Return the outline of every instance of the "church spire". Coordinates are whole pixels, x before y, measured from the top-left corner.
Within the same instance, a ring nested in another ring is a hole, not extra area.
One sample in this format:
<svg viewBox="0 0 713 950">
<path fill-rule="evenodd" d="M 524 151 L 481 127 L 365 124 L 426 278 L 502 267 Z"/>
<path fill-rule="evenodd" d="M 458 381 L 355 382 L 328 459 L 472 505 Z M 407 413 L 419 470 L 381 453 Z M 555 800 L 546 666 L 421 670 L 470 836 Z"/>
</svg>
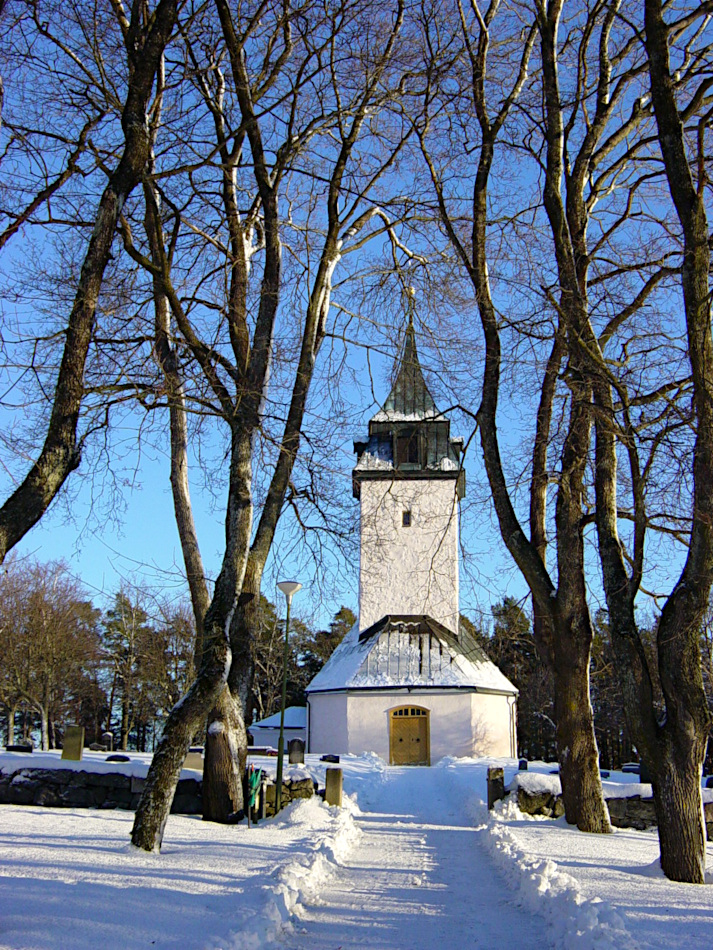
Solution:
<svg viewBox="0 0 713 950">
<path fill-rule="evenodd" d="M 410 312 L 408 325 L 406 329 L 404 346 L 397 375 L 389 395 L 381 411 L 375 416 L 373 421 L 422 421 L 438 418 L 439 412 L 424 379 L 418 356 L 412 311 Z"/>
</svg>

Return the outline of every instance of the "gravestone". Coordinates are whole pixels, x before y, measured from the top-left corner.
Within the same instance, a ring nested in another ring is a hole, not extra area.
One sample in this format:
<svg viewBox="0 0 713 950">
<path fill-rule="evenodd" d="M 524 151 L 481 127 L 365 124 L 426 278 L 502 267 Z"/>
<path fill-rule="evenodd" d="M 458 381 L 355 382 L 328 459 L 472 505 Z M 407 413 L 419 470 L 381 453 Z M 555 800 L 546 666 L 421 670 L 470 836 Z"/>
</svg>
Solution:
<svg viewBox="0 0 713 950">
<path fill-rule="evenodd" d="M 492 809 L 495 803 L 505 798 L 504 776 L 504 772 L 503 768 L 497 767 L 489 767 L 487 771 L 487 786 L 488 808 Z"/>
<path fill-rule="evenodd" d="M 78 726 L 67 726 L 64 733 L 61 759 L 81 762 L 84 744 L 84 727 Z"/>
<path fill-rule="evenodd" d="M 332 763 L 337 764 L 340 762 L 340 756 L 333 754 L 325 754 L 320 757 L 320 761 L 328 763 Z"/>
<path fill-rule="evenodd" d="M 113 752 L 113 734 L 108 731 L 102 733 L 101 738 L 102 744 L 106 747 L 106 751 Z"/>
<path fill-rule="evenodd" d="M 521 771 L 527 771 L 528 769 L 528 760 L 524 758 L 519 760 L 518 769 Z"/>
<path fill-rule="evenodd" d="M 202 772 L 204 767 L 204 760 L 201 752 L 189 751 L 186 756 L 183 764 L 183 768 L 190 769 L 194 769 Z"/>
<path fill-rule="evenodd" d="M 302 739 L 294 738 L 288 743 L 289 763 L 292 764 L 304 764 L 304 759 L 305 743 Z"/>
<path fill-rule="evenodd" d="M 341 807 L 342 803 L 342 795 L 343 773 L 341 768 L 327 768 L 326 773 L 325 804 L 334 805 Z"/>
<path fill-rule="evenodd" d="M 11 744 L 6 746 L 6 752 L 15 752 L 27 754 L 31 754 L 33 751 L 33 746 L 30 744 Z"/>
</svg>

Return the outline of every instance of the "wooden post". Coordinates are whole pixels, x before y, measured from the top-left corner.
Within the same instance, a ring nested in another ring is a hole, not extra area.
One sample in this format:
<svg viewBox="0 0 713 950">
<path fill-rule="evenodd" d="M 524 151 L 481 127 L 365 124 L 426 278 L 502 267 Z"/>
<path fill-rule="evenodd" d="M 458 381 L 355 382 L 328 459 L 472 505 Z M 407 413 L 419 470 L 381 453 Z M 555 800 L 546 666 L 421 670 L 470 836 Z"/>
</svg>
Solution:
<svg viewBox="0 0 713 950">
<path fill-rule="evenodd" d="M 488 809 L 492 809 L 495 803 L 505 798 L 504 773 L 503 768 L 495 767 L 489 767 L 487 773 L 487 785 Z"/>
<path fill-rule="evenodd" d="M 327 768 L 326 773 L 325 803 L 331 805 L 342 806 L 343 773 L 341 768 Z"/>
</svg>

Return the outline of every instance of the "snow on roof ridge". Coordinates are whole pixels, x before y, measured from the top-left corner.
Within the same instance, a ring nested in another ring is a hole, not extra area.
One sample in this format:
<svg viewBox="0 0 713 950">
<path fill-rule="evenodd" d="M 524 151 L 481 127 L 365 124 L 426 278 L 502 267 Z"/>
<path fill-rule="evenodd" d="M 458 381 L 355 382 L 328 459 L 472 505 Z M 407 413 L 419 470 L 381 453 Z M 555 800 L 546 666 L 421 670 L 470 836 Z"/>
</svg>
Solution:
<svg viewBox="0 0 713 950">
<path fill-rule="evenodd" d="M 392 627 L 416 624 L 418 615 L 408 619 L 389 620 L 388 614 L 373 626 L 373 635 L 362 640 L 358 622 L 351 628 L 325 665 L 308 685 L 307 692 L 357 688 L 418 687 L 455 687 L 479 689 L 517 695 L 517 689 L 475 643 L 461 643 L 452 632 L 425 615 L 430 631 L 447 646 L 452 659 L 448 665 L 440 669 L 436 675 L 412 674 L 408 667 L 394 676 L 390 670 L 365 671 L 365 662 L 370 653 L 377 649 L 383 636 Z M 465 651 L 470 647 L 471 656 Z M 439 634 L 440 627 L 445 633 Z"/>
</svg>

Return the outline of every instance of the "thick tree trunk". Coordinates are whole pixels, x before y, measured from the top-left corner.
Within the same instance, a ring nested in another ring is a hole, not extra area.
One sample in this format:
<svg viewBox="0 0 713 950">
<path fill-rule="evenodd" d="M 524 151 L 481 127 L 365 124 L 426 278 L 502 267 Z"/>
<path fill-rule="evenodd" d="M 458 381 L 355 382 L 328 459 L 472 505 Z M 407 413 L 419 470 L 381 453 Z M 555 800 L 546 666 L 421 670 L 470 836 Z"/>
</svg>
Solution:
<svg viewBox="0 0 713 950">
<path fill-rule="evenodd" d="M 230 628 L 230 638 L 232 658 L 227 688 L 221 696 L 221 701 L 210 714 L 207 732 L 203 790 L 203 819 L 230 823 L 232 816 L 244 809 L 242 785 L 242 776 L 247 758 L 247 734 L 245 726 L 245 712 L 254 672 L 253 654 L 259 616 L 259 605 L 262 568 L 251 554 L 248 562 L 241 592 Z"/>
<path fill-rule="evenodd" d="M 692 743 L 662 743 L 659 757 L 653 776 L 654 805 L 656 810 L 661 856 L 661 868 L 668 879 L 675 881 L 694 883 L 705 883 L 706 847 L 706 832 L 701 793 L 701 765 L 706 744 L 698 739 Z"/>
<path fill-rule="evenodd" d="M 587 832 L 608 833 L 611 829 L 607 808 L 603 796 L 599 770 L 599 761 L 589 689 L 589 647 L 587 640 L 569 632 L 559 637 L 554 669 L 555 714 L 558 755 L 565 813 L 568 822 Z"/>
<path fill-rule="evenodd" d="M 226 627 L 230 618 L 211 608 L 212 614 L 206 621 L 206 632 L 209 636 L 210 646 L 204 653 L 204 660 L 197 677 L 189 691 L 171 710 L 158 748 L 154 755 L 134 821 L 131 839 L 135 846 L 148 851 L 160 851 L 165 827 L 184 760 L 196 729 L 205 719 L 224 686 L 227 676 L 230 659 Z"/>
<path fill-rule="evenodd" d="M 137 813 L 132 834 L 133 844 L 149 851 L 160 849 L 163 834 L 183 762 L 194 734 L 217 703 L 227 680 L 231 658 L 229 631 L 246 567 L 252 523 L 251 477 L 251 439 L 247 427 L 236 425 L 232 433 L 228 499 L 226 519 L 226 546 L 221 570 L 216 583 L 214 595 L 204 623 L 202 660 L 196 680 L 185 697 L 177 703 L 169 715 L 161 742 L 152 762 Z"/>
<path fill-rule="evenodd" d="M 607 832 L 612 830 L 602 792 L 589 692 L 588 666 L 591 643 L 591 627 L 586 599 L 581 521 L 581 474 L 586 462 L 589 425 L 579 406 L 571 416 L 563 458 L 563 470 L 557 495 L 559 583 L 555 589 L 542 557 L 544 532 L 540 527 L 544 514 L 541 486 L 533 473 L 532 538 L 526 538 L 512 504 L 501 461 L 496 421 L 499 390 L 501 351 L 497 320 L 490 290 L 485 252 L 486 191 L 474 199 L 474 264 L 471 271 L 485 337 L 486 355 L 481 404 L 477 416 L 486 471 L 502 538 L 531 590 L 534 605 L 536 643 L 541 657 L 555 677 L 558 758 L 567 820 L 586 832 Z M 544 383 L 543 401 L 548 399 L 553 376 L 561 358 L 561 338 L 558 330 Z M 535 464 L 544 436 L 543 428 L 549 409 L 540 405 L 542 420 L 538 420 L 539 441 L 535 446 Z M 481 159 L 481 167 L 493 158 L 486 152 Z"/>
<path fill-rule="evenodd" d="M 230 689 L 226 686 L 221 693 L 218 702 L 209 715 L 205 746 L 204 776 L 202 790 L 203 820 L 230 823 L 242 819 L 245 810 L 242 779 L 247 759 L 247 736 L 240 704 L 231 695 Z"/>
<path fill-rule="evenodd" d="M 700 784 L 701 769 L 711 717 L 706 701 L 701 670 L 699 636 L 713 580 L 713 346 L 710 323 L 708 227 L 702 193 L 697 192 L 691 175 L 670 70 L 667 29 L 660 0 L 645 0 L 646 39 L 653 105 L 667 178 L 682 229 L 684 241 L 682 282 L 696 419 L 696 440 L 693 457 L 693 518 L 688 553 L 682 573 L 663 609 L 657 630 L 658 674 L 666 709 L 663 720 L 655 708 L 651 675 L 635 619 L 635 597 L 639 590 L 646 518 L 637 505 L 638 526 L 633 574 L 629 575 L 617 529 L 617 463 L 615 425 L 611 390 L 606 380 L 594 378 L 597 413 L 596 476 L 597 526 L 604 584 L 611 621 L 611 632 L 630 730 L 653 777 L 654 801 L 658 820 L 662 870 L 670 879 L 690 883 L 705 883 L 705 835 Z M 631 477 L 636 499 L 638 464 L 634 447 L 630 447 Z"/>
<path fill-rule="evenodd" d="M 10 705 L 7 709 L 7 744 L 10 745 L 15 743 L 15 737 L 17 705 Z"/>
</svg>

